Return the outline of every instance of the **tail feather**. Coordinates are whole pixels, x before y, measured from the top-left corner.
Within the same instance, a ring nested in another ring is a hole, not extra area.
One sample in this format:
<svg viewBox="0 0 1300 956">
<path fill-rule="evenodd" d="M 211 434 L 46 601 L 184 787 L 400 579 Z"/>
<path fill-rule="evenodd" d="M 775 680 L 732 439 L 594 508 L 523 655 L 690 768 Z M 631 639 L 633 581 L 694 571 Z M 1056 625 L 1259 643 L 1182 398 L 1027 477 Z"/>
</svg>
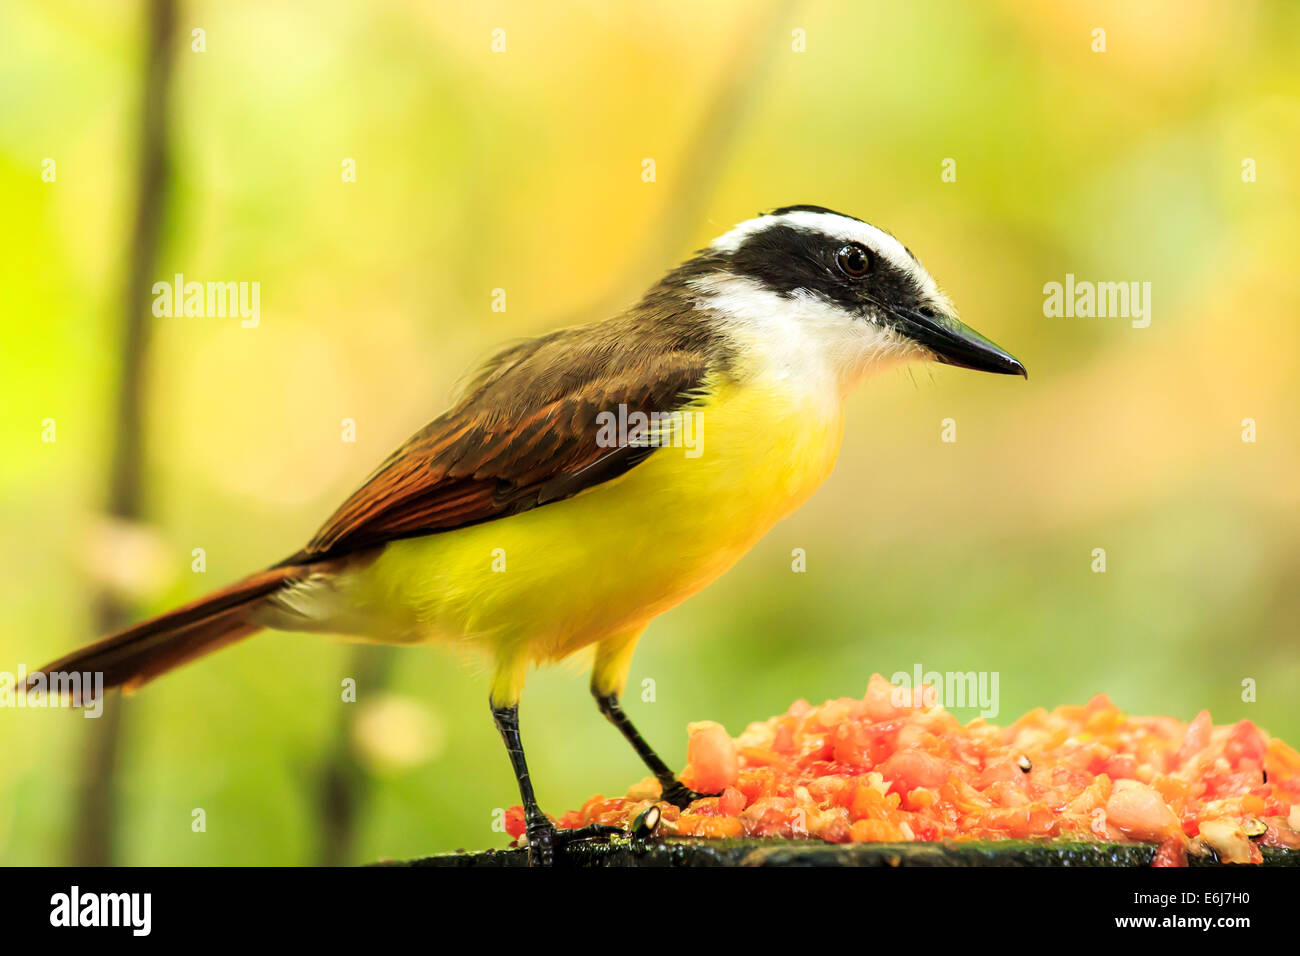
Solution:
<svg viewBox="0 0 1300 956">
<path fill-rule="evenodd" d="M 251 611 L 269 595 L 295 580 L 301 573 L 300 567 L 269 568 L 188 604 L 105 637 L 46 665 L 27 679 L 34 682 L 38 675 L 66 672 L 102 673 L 104 688 L 120 686 L 129 691 L 181 665 L 257 632 L 262 627 L 252 619 Z"/>
</svg>

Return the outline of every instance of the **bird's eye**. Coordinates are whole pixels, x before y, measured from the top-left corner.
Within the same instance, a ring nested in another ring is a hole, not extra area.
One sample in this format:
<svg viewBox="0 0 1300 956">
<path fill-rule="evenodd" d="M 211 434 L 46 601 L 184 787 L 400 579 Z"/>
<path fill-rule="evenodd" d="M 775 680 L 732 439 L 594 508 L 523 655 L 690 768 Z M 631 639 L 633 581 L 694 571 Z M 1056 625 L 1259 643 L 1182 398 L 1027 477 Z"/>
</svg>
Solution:
<svg viewBox="0 0 1300 956">
<path fill-rule="evenodd" d="M 862 245 L 858 243 L 851 243 L 843 246 L 836 252 L 836 262 L 839 269 L 847 276 L 851 278 L 860 278 L 868 273 L 871 265 L 871 259 L 868 250 Z"/>
</svg>

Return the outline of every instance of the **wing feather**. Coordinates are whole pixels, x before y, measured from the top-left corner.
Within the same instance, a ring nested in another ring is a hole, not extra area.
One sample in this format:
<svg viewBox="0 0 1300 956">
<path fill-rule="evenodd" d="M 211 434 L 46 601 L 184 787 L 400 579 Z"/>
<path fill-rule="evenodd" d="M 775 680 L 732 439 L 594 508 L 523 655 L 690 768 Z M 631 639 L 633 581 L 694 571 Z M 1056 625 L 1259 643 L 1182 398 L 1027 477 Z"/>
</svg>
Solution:
<svg viewBox="0 0 1300 956">
<path fill-rule="evenodd" d="M 617 477 L 644 461 L 656 448 L 643 446 L 603 447 L 597 442 L 599 412 L 608 411 L 672 412 L 698 401 L 708 370 L 706 354 L 699 349 L 647 347 L 627 330 L 604 325 L 569 330 L 511 346 L 495 357 L 474 377 L 462 401 L 404 443 L 347 499 L 300 553 L 283 563 L 299 563 L 340 556 L 399 538 L 431 534 L 514 514 L 567 498 Z"/>
</svg>

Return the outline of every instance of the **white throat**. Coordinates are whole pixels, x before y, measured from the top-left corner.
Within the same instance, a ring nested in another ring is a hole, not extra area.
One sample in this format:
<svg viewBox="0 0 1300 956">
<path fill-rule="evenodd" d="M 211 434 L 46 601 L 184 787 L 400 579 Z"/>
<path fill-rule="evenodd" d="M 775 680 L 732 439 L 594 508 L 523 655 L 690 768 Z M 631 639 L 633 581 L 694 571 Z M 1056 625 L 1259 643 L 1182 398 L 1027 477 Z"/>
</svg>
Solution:
<svg viewBox="0 0 1300 956">
<path fill-rule="evenodd" d="M 696 308 L 708 310 L 737 352 L 739 375 L 787 390 L 791 395 L 837 406 L 866 373 L 921 354 L 920 348 L 892 330 L 863 319 L 849 319 L 841 309 L 812 293 L 798 291 L 788 297 L 778 294 L 752 279 L 718 274 L 696 279 L 690 284 L 699 297 Z"/>
</svg>

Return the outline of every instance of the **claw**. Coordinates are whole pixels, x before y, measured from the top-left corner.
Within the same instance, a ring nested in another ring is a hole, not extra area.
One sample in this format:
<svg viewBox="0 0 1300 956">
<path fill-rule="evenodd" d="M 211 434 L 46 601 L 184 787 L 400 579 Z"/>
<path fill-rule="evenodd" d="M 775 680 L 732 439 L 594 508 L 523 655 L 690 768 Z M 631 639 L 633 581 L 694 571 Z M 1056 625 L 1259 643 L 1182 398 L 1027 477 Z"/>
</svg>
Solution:
<svg viewBox="0 0 1300 956">
<path fill-rule="evenodd" d="M 530 866 L 551 867 L 555 864 L 556 851 L 570 844 L 594 840 L 603 840 L 613 835 L 625 835 L 625 831 L 618 827 L 595 824 L 576 829 L 562 829 L 548 823 L 529 828 L 527 835 Z"/>
<path fill-rule="evenodd" d="M 721 795 L 719 793 L 711 794 L 700 793 L 683 785 L 680 781 L 675 781 L 671 785 L 663 790 L 660 799 L 665 802 L 684 810 L 694 801 L 702 798 Z"/>
<path fill-rule="evenodd" d="M 554 863 L 554 847 L 557 831 L 553 825 L 547 824 L 528 829 L 527 835 L 528 847 L 528 861 L 530 867 L 552 867 Z"/>
</svg>

